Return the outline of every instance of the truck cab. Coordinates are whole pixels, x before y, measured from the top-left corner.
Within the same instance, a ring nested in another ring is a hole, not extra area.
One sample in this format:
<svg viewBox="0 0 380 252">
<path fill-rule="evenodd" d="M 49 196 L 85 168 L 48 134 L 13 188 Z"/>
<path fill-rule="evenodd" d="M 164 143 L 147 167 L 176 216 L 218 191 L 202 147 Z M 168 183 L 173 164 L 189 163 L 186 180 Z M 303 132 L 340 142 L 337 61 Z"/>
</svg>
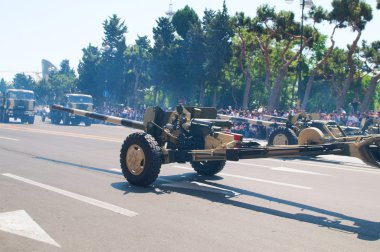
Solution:
<svg viewBox="0 0 380 252">
<path fill-rule="evenodd" d="M 93 99 L 91 95 L 83 94 L 66 94 L 61 101 L 61 105 L 68 108 L 85 110 L 88 111 L 93 111 Z M 82 122 L 87 126 L 91 126 L 91 119 L 89 118 L 69 113 L 63 113 L 59 111 L 54 110 L 50 110 L 50 119 L 53 124 L 58 124 L 62 121 L 64 125 L 78 125 Z"/>
<path fill-rule="evenodd" d="M 12 118 L 15 120 L 20 119 L 22 123 L 26 123 L 33 124 L 35 116 L 35 101 L 34 92 L 30 90 L 18 89 L 8 89 L 1 95 L 0 102 L 0 121 L 8 123 L 10 118 Z"/>
</svg>

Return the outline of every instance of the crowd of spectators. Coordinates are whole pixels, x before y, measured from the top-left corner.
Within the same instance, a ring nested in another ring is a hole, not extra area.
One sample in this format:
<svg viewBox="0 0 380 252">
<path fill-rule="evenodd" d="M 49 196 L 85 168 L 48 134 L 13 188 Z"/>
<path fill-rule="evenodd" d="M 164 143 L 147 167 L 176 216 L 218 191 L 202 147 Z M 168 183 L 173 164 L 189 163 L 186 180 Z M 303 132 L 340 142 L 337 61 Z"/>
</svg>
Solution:
<svg viewBox="0 0 380 252">
<path fill-rule="evenodd" d="M 119 105 L 117 106 L 108 105 L 104 106 L 100 106 L 95 108 L 95 112 L 102 114 L 119 117 L 138 121 L 143 121 L 144 113 L 144 109 L 132 108 L 124 106 Z"/>
</svg>

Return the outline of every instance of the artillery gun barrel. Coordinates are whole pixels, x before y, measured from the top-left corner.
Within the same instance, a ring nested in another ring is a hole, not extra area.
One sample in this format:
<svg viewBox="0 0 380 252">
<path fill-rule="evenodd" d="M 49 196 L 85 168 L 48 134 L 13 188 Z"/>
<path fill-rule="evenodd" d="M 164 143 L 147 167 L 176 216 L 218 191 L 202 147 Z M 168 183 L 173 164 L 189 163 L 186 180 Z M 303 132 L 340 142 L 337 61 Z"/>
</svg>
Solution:
<svg viewBox="0 0 380 252">
<path fill-rule="evenodd" d="M 238 117 L 226 115 L 218 114 L 218 116 L 222 119 L 227 120 L 231 120 L 241 122 L 249 123 L 250 125 L 254 125 L 263 126 L 267 127 L 275 125 L 280 126 L 285 126 L 286 124 L 282 122 L 275 122 L 262 120 L 256 119 L 252 119 L 248 118 Z"/>
<path fill-rule="evenodd" d="M 122 118 L 113 116 L 109 116 L 97 113 L 84 110 L 74 109 L 54 104 L 53 106 L 52 104 L 52 108 L 56 110 L 74 114 L 81 116 L 88 117 L 90 118 L 99 120 L 112 123 L 117 125 L 121 125 L 126 127 L 130 127 L 136 129 L 145 130 L 145 127 L 143 122 L 132 120 Z"/>
</svg>

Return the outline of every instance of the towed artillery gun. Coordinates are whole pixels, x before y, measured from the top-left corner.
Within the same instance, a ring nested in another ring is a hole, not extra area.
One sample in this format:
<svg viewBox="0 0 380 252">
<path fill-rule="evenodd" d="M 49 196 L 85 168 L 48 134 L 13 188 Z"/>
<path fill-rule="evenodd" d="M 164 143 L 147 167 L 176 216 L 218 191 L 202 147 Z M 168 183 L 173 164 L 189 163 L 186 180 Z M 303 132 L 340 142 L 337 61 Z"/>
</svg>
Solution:
<svg viewBox="0 0 380 252">
<path fill-rule="evenodd" d="M 281 146 L 261 146 L 255 142 L 244 142 L 242 136 L 228 132 L 232 125 L 231 121 L 216 119 L 217 113 L 216 108 L 202 107 L 189 107 L 177 106 L 175 111 L 164 112 L 160 107 L 148 107 L 144 115 L 144 122 L 135 121 L 112 116 L 108 116 L 88 111 L 68 108 L 53 104 L 53 109 L 137 129 L 144 131 L 129 134 L 122 145 L 120 153 L 120 164 L 124 176 L 132 185 L 146 186 L 154 182 L 160 173 L 161 165 L 175 162 L 182 163 L 190 162 L 195 171 L 202 175 L 214 175 L 223 169 L 227 160 L 236 161 L 243 159 L 278 157 L 294 157 L 299 156 L 332 154 L 357 157 L 367 164 L 375 167 L 380 168 L 380 136 L 367 138 L 354 142 L 344 142 L 313 145 Z"/>
<path fill-rule="evenodd" d="M 317 114 L 309 114 L 302 112 L 288 118 L 288 119 L 279 117 L 267 116 L 267 118 L 271 118 L 276 121 L 269 121 L 235 117 L 226 115 L 218 115 L 220 118 L 240 121 L 242 120 L 252 125 L 262 125 L 266 127 L 272 127 L 273 131 L 269 134 L 268 141 L 268 145 L 296 145 L 298 144 L 303 145 L 320 144 L 336 142 L 346 142 L 359 141 L 369 136 L 357 135 L 347 135 L 347 130 L 340 126 L 334 121 L 318 120 Z"/>
</svg>

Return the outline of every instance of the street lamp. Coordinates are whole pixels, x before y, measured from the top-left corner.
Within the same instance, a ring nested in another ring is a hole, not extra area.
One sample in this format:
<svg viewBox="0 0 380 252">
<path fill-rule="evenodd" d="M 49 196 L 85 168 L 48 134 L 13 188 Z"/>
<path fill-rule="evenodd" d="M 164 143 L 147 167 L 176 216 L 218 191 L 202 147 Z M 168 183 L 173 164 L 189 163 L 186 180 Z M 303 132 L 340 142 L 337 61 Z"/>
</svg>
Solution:
<svg viewBox="0 0 380 252">
<path fill-rule="evenodd" d="M 300 0 L 301 12 L 301 18 L 300 37 L 300 48 L 298 61 L 297 68 L 298 92 L 297 90 L 297 109 L 300 109 L 301 97 L 302 69 L 302 61 L 303 41 L 303 31 L 304 27 L 303 23 L 304 17 L 304 7 L 311 8 L 314 4 L 312 0 Z M 294 0 L 285 0 L 285 2 L 289 4 L 293 3 Z"/>
</svg>

